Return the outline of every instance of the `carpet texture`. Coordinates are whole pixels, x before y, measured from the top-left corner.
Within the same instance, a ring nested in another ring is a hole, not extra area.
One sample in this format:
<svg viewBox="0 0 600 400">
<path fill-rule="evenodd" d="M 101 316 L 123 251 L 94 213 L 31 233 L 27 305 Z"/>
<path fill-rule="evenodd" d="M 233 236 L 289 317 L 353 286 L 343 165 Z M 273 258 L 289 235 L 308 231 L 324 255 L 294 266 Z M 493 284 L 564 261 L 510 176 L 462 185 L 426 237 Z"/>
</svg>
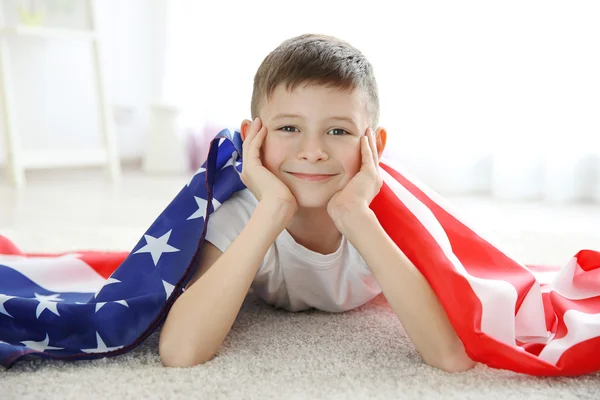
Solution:
<svg viewBox="0 0 600 400">
<path fill-rule="evenodd" d="M 217 357 L 206 364 L 190 368 L 166 368 L 161 365 L 158 354 L 158 333 L 154 334 L 139 347 L 124 355 L 100 360 L 69 362 L 33 359 L 20 361 L 1 375 L 2 389 L 6 399 L 141 399 L 187 399 L 191 398 L 220 399 L 441 399 L 598 399 L 600 391 L 600 374 L 571 378 L 541 378 L 522 375 L 507 371 L 493 370 L 481 365 L 465 373 L 447 374 L 424 364 L 382 295 L 359 309 L 340 314 L 331 314 L 315 311 L 289 313 L 271 308 L 250 294 Z"/>
</svg>

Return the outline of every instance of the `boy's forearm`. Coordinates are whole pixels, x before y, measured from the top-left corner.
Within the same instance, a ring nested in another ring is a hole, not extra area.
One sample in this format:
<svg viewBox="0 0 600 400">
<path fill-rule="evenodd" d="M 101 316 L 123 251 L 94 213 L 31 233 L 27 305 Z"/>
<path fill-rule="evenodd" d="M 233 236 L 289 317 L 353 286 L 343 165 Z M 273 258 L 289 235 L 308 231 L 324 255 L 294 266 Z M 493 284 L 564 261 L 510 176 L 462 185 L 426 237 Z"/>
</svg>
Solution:
<svg viewBox="0 0 600 400">
<path fill-rule="evenodd" d="M 163 346 L 169 347 L 163 351 L 171 356 L 171 364 L 178 366 L 190 366 L 208 361 L 215 355 L 231 328 L 254 278 L 268 249 L 287 224 L 287 213 L 279 205 L 259 203 L 247 225 L 227 249 L 204 275 L 184 292 L 173 305 L 160 335 L 169 335 Z"/>
<path fill-rule="evenodd" d="M 357 249 L 369 267 L 395 313 L 426 363 L 448 371 L 458 371 L 467 369 L 475 365 L 465 353 L 463 345 L 451 324 L 439 300 L 426 279 L 394 243 L 381 226 L 374 213 L 369 208 L 347 214 L 343 220 L 337 223 L 341 231 Z"/>
</svg>

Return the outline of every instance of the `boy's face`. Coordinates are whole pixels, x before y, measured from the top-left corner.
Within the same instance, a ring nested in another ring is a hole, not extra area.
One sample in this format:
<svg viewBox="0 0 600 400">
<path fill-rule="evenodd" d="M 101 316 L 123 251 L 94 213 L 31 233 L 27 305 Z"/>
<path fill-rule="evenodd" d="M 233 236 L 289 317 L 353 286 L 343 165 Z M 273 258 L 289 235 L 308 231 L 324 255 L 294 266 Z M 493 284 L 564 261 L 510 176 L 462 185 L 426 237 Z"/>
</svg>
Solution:
<svg viewBox="0 0 600 400">
<path fill-rule="evenodd" d="M 349 92 L 317 85 L 299 86 L 291 92 L 286 90 L 283 85 L 278 85 L 269 99 L 265 100 L 260 112 L 261 124 L 267 128 L 267 135 L 262 147 L 263 165 L 286 185 L 298 201 L 299 207 L 312 208 L 325 208 L 333 195 L 344 187 L 361 168 L 360 138 L 367 132 L 370 122 L 364 97 L 359 89 Z M 304 179 L 296 174 L 316 174 L 333 175 L 325 180 Z M 242 132 L 244 139 L 251 121 L 245 120 L 242 125 Z M 378 139 L 378 150 L 381 156 L 383 147 Z M 382 133 L 380 129 L 375 133 Z"/>
</svg>

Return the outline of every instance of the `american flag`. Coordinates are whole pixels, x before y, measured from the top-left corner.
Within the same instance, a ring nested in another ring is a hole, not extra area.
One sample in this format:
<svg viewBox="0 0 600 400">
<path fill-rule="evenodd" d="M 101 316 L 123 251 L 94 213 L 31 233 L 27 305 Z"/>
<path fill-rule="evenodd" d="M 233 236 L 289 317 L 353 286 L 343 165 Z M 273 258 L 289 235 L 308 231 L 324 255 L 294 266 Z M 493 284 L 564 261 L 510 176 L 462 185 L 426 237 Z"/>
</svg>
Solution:
<svg viewBox="0 0 600 400">
<path fill-rule="evenodd" d="M 131 350 L 161 326 L 170 307 L 180 294 L 194 272 L 210 215 L 235 192 L 245 188 L 240 177 L 242 166 L 242 140 L 238 131 L 224 129 L 211 142 L 207 160 L 147 230 L 131 251 L 122 253 L 90 251 L 49 254 L 23 254 L 6 238 L 0 237 L 0 363 L 7 368 L 23 356 L 76 360 L 117 356 Z M 581 250 L 563 267 L 524 265 L 512 259 L 473 230 L 442 198 L 389 161 L 382 158 L 379 169 L 385 184 L 370 205 L 382 226 L 399 248 L 427 279 L 439 298 L 471 358 L 490 367 L 541 376 L 586 374 L 600 370 L 600 251 Z"/>
</svg>

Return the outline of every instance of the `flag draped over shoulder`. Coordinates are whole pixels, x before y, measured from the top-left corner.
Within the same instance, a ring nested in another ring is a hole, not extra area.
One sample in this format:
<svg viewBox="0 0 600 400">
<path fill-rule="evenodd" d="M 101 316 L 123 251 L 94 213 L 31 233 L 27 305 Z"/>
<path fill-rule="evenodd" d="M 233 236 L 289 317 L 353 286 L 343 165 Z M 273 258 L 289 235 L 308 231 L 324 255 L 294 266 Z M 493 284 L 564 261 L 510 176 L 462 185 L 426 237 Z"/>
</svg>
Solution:
<svg viewBox="0 0 600 400">
<path fill-rule="evenodd" d="M 0 363 L 6 368 L 25 355 L 56 359 L 75 360 L 116 356 L 131 350 L 157 329 L 191 277 L 197 264 L 210 215 L 235 192 L 246 188 L 240 179 L 242 143 L 239 132 L 223 130 L 212 141 L 206 162 L 156 219 L 129 253 L 86 251 L 57 254 L 23 254 L 6 238 L 0 237 Z M 563 267 L 525 266 L 512 259 L 476 233 L 454 213 L 442 199 L 386 161 L 380 161 L 380 171 L 384 184 L 371 206 L 382 226 L 399 248 L 427 279 L 443 305 L 469 356 L 474 360 L 492 367 L 534 375 L 580 375 L 600 370 L 600 252 L 583 249 Z"/>
</svg>

